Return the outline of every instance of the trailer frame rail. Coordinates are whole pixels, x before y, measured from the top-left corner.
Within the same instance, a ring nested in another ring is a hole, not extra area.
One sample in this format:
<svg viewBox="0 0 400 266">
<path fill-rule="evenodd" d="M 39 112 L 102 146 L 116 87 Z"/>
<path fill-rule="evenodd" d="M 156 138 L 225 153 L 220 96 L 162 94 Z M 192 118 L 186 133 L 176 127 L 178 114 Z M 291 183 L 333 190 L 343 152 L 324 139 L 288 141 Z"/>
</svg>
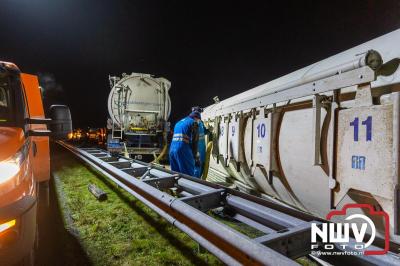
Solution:
<svg viewBox="0 0 400 266">
<path fill-rule="evenodd" d="M 305 213 L 268 200 L 249 195 L 238 191 L 166 169 L 157 165 L 145 163 L 137 160 L 111 156 L 108 152 L 97 148 L 79 148 L 59 140 L 58 143 L 91 167 L 95 169 L 142 202 L 173 225 L 190 236 L 195 241 L 228 265 L 296 265 L 294 259 L 311 254 L 310 242 L 311 235 L 310 231 L 312 223 L 321 223 L 322 220 Z M 215 210 L 260 232 L 261 236 L 252 238 L 223 223 L 206 212 Z M 398 259 L 391 256 L 357 256 L 355 259 L 362 264 L 377 262 L 388 265 L 397 263 Z"/>
</svg>

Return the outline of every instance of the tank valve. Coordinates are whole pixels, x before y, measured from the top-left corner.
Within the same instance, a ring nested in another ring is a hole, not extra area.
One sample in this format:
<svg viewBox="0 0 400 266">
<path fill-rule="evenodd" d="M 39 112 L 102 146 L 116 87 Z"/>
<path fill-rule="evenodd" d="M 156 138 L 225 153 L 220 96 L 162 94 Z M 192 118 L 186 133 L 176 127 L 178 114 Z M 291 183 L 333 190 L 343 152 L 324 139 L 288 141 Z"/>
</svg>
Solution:
<svg viewBox="0 0 400 266">
<path fill-rule="evenodd" d="M 378 70 L 382 65 L 383 64 L 383 60 L 380 54 L 375 50 L 369 50 L 366 55 L 365 58 L 365 64 L 369 66 L 370 68 L 374 70 Z"/>
</svg>

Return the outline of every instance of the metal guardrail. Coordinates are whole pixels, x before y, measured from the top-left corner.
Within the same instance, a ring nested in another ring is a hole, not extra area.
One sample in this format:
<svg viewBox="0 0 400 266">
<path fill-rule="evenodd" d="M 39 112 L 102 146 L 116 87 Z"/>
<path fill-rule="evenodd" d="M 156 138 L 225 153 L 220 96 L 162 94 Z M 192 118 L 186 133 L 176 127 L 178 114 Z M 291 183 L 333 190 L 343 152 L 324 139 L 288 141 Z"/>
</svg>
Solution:
<svg viewBox="0 0 400 266">
<path fill-rule="evenodd" d="M 310 254 L 311 222 L 319 223 L 321 220 L 300 211 L 215 184 L 200 180 L 186 175 L 171 171 L 159 166 L 121 157 L 113 157 L 106 151 L 95 148 L 78 148 L 64 142 L 57 142 L 62 146 L 70 151 L 79 158 L 114 182 L 119 186 L 142 202 L 179 229 L 187 234 L 194 240 L 225 263 L 229 265 L 296 265 L 295 259 Z M 248 226 L 263 234 L 259 237 L 251 238 L 230 227 L 206 213 L 214 209 L 218 209 L 227 216 Z M 389 256 L 357 256 L 351 260 L 361 264 L 394 264 L 399 261 Z M 165 191 L 173 191 L 176 197 Z"/>
</svg>

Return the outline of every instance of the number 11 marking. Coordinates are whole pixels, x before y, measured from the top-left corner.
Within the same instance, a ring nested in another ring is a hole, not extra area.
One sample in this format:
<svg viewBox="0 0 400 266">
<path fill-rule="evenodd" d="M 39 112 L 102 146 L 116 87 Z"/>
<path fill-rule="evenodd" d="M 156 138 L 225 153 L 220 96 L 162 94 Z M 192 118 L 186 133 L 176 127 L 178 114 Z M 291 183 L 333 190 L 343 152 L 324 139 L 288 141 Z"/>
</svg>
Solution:
<svg viewBox="0 0 400 266">
<path fill-rule="evenodd" d="M 364 122 L 363 120 L 362 125 L 366 125 L 366 141 L 371 141 L 372 139 L 372 116 L 368 116 L 368 117 Z"/>
<path fill-rule="evenodd" d="M 372 141 L 372 116 L 368 116 L 366 120 L 364 121 L 362 121 L 362 125 L 365 125 L 366 127 L 366 141 Z M 359 127 L 359 118 L 357 117 L 356 116 L 352 122 L 350 122 L 350 126 L 353 126 L 354 128 L 354 141 L 358 141 Z"/>
</svg>

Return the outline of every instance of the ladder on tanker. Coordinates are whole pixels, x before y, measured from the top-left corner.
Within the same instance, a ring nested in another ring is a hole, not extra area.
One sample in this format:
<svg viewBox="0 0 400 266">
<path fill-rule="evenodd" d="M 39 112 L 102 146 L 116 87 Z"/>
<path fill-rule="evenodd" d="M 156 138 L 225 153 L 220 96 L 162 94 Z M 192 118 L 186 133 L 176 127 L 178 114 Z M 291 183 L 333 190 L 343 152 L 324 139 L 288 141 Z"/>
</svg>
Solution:
<svg viewBox="0 0 400 266">
<path fill-rule="evenodd" d="M 95 169 L 142 202 L 179 229 L 187 234 L 194 240 L 225 263 L 229 265 L 295 265 L 295 259 L 311 254 L 311 235 L 310 231 L 312 223 L 319 225 L 322 220 L 302 212 L 278 203 L 256 197 L 225 187 L 169 170 L 157 165 L 145 163 L 137 160 L 111 156 L 107 151 L 95 148 L 78 148 L 64 142 L 57 142 L 62 146 L 69 150 L 81 160 Z M 400 258 L 389 251 L 390 255 L 378 256 L 340 256 L 341 261 L 349 257 L 352 263 L 396 265 Z M 309 256 L 317 261 L 334 263 L 335 256 Z M 227 220 L 244 226 L 240 232 L 227 225 Z M 243 233 L 243 228 L 251 229 L 251 235 Z M 341 251 L 339 244 L 335 249 Z"/>
<path fill-rule="evenodd" d="M 123 137 L 123 135 L 124 129 L 120 126 L 115 123 L 113 119 L 112 122 L 112 139 L 122 139 Z"/>
</svg>

